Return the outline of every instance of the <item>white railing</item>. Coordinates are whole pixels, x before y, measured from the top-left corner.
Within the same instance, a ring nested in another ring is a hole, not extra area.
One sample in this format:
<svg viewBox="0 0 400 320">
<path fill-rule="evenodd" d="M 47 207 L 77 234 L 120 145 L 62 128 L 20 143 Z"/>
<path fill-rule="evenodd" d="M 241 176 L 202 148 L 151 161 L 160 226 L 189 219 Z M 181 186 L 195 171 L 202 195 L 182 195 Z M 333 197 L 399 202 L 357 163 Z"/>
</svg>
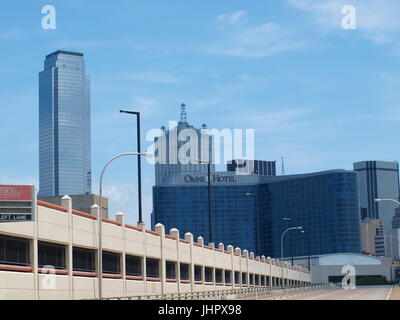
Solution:
<svg viewBox="0 0 400 320">
<path fill-rule="evenodd" d="M 290 288 L 286 287 L 254 287 L 237 289 L 206 291 L 197 292 L 175 293 L 148 295 L 139 295 L 124 297 L 110 297 L 104 298 L 101 300 L 228 300 L 248 298 L 253 298 L 257 299 L 261 297 L 266 298 L 270 297 L 278 299 L 290 296 L 303 295 L 319 290 L 336 288 L 336 286 L 331 284 L 319 284 L 317 285 L 310 285 Z"/>
</svg>

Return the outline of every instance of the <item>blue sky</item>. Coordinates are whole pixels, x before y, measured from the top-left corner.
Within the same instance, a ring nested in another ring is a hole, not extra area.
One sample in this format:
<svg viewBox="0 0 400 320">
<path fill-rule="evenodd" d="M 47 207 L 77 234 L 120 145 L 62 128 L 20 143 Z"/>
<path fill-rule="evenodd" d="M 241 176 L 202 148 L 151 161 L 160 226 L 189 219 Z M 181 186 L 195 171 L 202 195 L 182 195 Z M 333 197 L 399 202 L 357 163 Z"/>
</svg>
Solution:
<svg viewBox="0 0 400 320">
<path fill-rule="evenodd" d="M 221 1 L 99 1 L 7 1 L 0 12 L 0 100 L 1 104 L 0 127 L 0 183 L 38 183 L 38 73 L 42 68 L 45 55 L 58 49 L 79 51 L 85 54 L 87 72 L 91 77 L 93 191 L 97 193 L 99 173 L 103 164 L 116 153 L 135 150 L 135 118 L 118 113 L 120 107 L 133 108 L 142 112 L 143 137 L 149 129 L 158 128 L 179 117 L 179 106 L 183 101 L 187 104 L 189 122 L 197 126 L 205 122 L 210 128 L 255 128 L 255 154 L 258 159 L 278 160 L 284 155 L 286 174 L 309 172 L 337 168 L 351 169 L 354 161 L 378 159 L 394 161 L 399 159 L 398 123 L 400 119 L 400 2 L 396 0 L 315 0 Z M 136 222 L 136 163 L 134 159 L 121 159 L 110 167 L 105 182 L 112 212 L 124 211 L 130 224 Z M 154 167 L 144 163 L 144 219 L 148 224 L 151 207 L 151 189 L 154 179 Z M 345 30 L 341 27 L 342 7 L 347 4 L 354 5 L 357 11 L 357 30 Z M 55 5 L 57 16 L 57 30 L 42 30 L 42 7 L 48 4 Z"/>
</svg>

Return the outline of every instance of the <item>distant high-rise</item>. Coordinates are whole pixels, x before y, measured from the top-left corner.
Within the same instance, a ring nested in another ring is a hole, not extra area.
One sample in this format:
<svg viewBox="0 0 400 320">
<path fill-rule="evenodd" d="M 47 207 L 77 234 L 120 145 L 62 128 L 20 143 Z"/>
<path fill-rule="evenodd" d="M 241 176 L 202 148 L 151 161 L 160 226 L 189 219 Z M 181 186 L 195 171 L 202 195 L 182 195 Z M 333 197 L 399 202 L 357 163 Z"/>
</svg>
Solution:
<svg viewBox="0 0 400 320">
<path fill-rule="evenodd" d="M 392 227 L 391 223 L 395 213 L 396 204 L 388 201 L 376 202 L 374 200 L 379 198 L 384 199 L 399 199 L 399 168 L 397 162 L 375 161 L 363 161 L 354 163 L 353 168 L 358 174 L 358 183 L 361 219 L 378 219 L 383 222 L 384 234 L 389 234 Z"/>
<path fill-rule="evenodd" d="M 381 221 L 377 219 L 366 218 L 361 221 L 360 233 L 361 235 L 361 244 L 363 253 L 366 254 L 377 255 L 382 256 L 382 250 L 384 256 L 384 251 L 383 232 L 383 227 Z M 378 255 L 377 253 L 378 250 Z"/>
<path fill-rule="evenodd" d="M 239 172 L 243 174 L 253 174 L 269 176 L 276 176 L 276 161 L 253 160 L 239 159 L 235 159 L 227 162 L 227 171 L 232 171 Z"/>
<path fill-rule="evenodd" d="M 206 125 L 202 124 L 202 129 L 198 129 L 188 123 L 187 121 L 186 104 L 181 104 L 180 120 L 176 127 L 167 129 L 162 126 L 163 134 L 155 139 L 157 147 L 155 154 L 159 161 L 155 166 L 155 173 L 156 185 L 163 183 L 163 180 L 173 178 L 176 174 L 185 173 L 203 173 L 207 172 L 208 161 L 211 161 L 211 172 L 215 171 L 213 148 L 213 136 L 200 131 L 206 129 Z M 179 153 L 182 152 L 181 147 L 190 141 L 190 139 L 195 139 L 192 149 L 184 151 L 187 157 L 192 156 L 193 160 L 188 163 L 182 163 Z M 199 159 L 203 162 L 198 162 Z"/>
<path fill-rule="evenodd" d="M 85 61 L 82 53 L 71 52 L 59 50 L 46 56 L 44 63 L 44 70 L 39 73 L 39 173 L 40 185 L 39 196 L 55 196 L 67 194 L 72 195 L 87 194 L 91 193 L 91 152 L 90 123 L 90 79 L 85 73 Z"/>
</svg>

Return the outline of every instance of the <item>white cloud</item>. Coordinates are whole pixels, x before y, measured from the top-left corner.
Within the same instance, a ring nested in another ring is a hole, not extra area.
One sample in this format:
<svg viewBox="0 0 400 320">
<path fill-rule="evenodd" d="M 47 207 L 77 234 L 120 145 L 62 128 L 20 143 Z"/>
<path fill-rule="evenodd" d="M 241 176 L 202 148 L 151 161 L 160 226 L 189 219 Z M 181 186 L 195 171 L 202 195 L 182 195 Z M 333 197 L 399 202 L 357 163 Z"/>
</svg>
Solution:
<svg viewBox="0 0 400 320">
<path fill-rule="evenodd" d="M 161 103 L 157 100 L 152 98 L 144 97 L 137 97 L 133 99 L 133 106 L 134 104 L 136 110 L 140 112 L 146 117 L 151 117 L 159 115 L 159 112 L 162 107 Z"/>
<path fill-rule="evenodd" d="M 325 30 L 331 30 L 344 31 L 341 27 L 341 22 L 344 16 L 341 12 L 344 5 L 352 4 L 356 10 L 357 29 L 361 32 L 363 37 L 379 45 L 391 42 L 391 34 L 400 30 L 400 19 L 398 19 L 400 11 L 400 2 L 397 0 L 354 0 L 350 2 L 346 0 L 287 0 L 290 5 L 298 9 L 302 10 L 311 14 L 315 23 Z"/>
<path fill-rule="evenodd" d="M 136 225 L 138 218 L 137 186 L 136 184 L 126 183 L 119 183 L 114 181 L 113 184 L 105 188 L 104 192 L 104 196 L 108 198 L 109 202 L 109 217 L 114 220 L 116 212 L 123 212 L 125 215 L 125 221 L 129 224 Z M 147 179 L 143 181 L 142 202 L 142 212 L 144 221 L 147 229 L 150 229 L 150 214 L 152 210 L 151 181 Z"/>
<path fill-rule="evenodd" d="M 31 185 L 33 184 L 37 190 L 38 192 L 39 186 L 38 179 L 35 177 L 23 177 L 19 178 L 15 177 L 12 178 L 3 176 L 1 177 L 0 178 L 0 184 L 13 185 Z"/>
<path fill-rule="evenodd" d="M 10 29 L 10 30 L 0 33 L 0 42 L 1 42 L 13 39 L 20 38 L 23 34 L 23 32 L 21 30 L 17 29 Z"/>
<path fill-rule="evenodd" d="M 268 57 L 282 52 L 296 50 L 304 48 L 306 44 L 304 40 L 294 40 L 294 33 L 272 22 L 266 22 L 257 26 L 252 26 L 248 25 L 247 20 L 240 19 L 243 15 L 235 14 L 218 15 L 216 20 L 227 22 L 228 26 L 223 31 L 224 38 L 217 44 L 210 46 L 208 51 L 213 54 L 228 55 L 242 57 Z M 237 24 L 238 20 L 242 23 Z"/>
<path fill-rule="evenodd" d="M 148 71 L 150 72 L 132 73 L 128 73 L 125 75 L 128 79 L 133 80 L 152 82 L 167 83 L 175 83 L 180 82 L 180 78 L 177 77 L 171 74 L 163 72 L 154 72 Z"/>
<path fill-rule="evenodd" d="M 121 40 L 85 40 L 79 41 L 81 40 L 74 40 L 64 39 L 59 41 L 53 46 L 55 47 L 67 50 L 72 50 L 79 51 L 83 49 L 101 47 L 108 47 L 119 43 L 123 41 Z"/>
<path fill-rule="evenodd" d="M 246 127 L 251 127 L 259 131 L 278 131 L 291 128 L 300 126 L 304 124 L 304 123 L 299 122 L 299 118 L 304 115 L 311 111 L 308 109 L 298 108 L 296 109 L 288 109 L 276 111 L 266 112 L 260 112 L 256 110 L 248 110 L 248 114 L 239 113 L 241 115 L 236 115 L 236 119 L 242 123 L 246 123 Z"/>
<path fill-rule="evenodd" d="M 230 24 L 245 23 L 247 22 L 246 15 L 247 17 L 247 12 L 243 10 L 239 10 L 241 11 L 238 11 L 230 13 L 226 13 L 217 15 L 216 19 L 218 22 Z"/>
</svg>

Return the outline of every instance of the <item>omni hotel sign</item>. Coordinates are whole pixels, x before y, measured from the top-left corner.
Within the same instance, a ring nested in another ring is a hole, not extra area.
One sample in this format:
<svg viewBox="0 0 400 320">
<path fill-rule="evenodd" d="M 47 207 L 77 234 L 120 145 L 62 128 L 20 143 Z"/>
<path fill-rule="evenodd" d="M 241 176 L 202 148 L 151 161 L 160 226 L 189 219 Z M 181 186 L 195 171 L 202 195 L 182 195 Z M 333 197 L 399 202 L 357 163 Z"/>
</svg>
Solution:
<svg viewBox="0 0 400 320">
<path fill-rule="evenodd" d="M 213 174 L 211 175 L 212 179 L 212 183 L 236 183 L 235 176 L 226 176 L 218 174 Z M 184 178 L 185 183 L 204 183 L 208 182 L 207 177 L 205 176 L 197 176 L 185 175 Z"/>
<path fill-rule="evenodd" d="M 35 208 L 35 201 L 34 186 L 30 185 L 0 185 L 0 222 L 10 222 L 31 221 L 33 220 Z"/>
</svg>

